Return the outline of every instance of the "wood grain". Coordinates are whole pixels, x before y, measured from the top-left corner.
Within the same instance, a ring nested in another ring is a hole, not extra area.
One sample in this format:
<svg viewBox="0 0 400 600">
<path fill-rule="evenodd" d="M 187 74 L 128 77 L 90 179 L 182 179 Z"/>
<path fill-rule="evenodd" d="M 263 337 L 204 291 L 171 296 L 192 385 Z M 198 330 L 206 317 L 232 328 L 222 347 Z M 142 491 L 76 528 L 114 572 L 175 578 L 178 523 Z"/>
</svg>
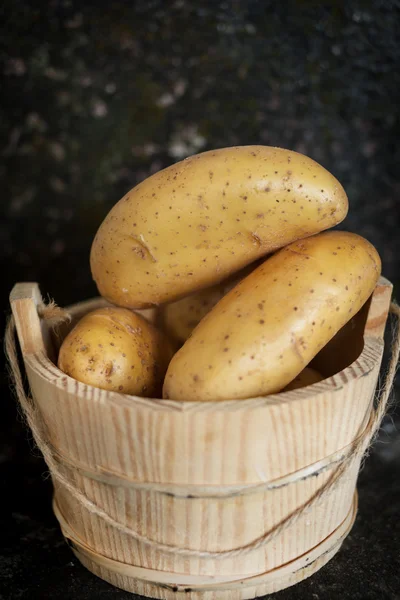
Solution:
<svg viewBox="0 0 400 600">
<path fill-rule="evenodd" d="M 326 472 L 285 487 L 234 498 L 180 498 L 140 488 L 140 484 L 170 484 L 183 489 L 206 485 L 211 490 L 221 491 L 226 486 L 242 486 L 273 480 L 311 464 L 347 446 L 363 431 L 369 418 L 383 351 L 382 336 L 390 302 L 391 284 L 381 277 L 363 318 L 362 339 L 353 340 L 352 351 L 358 354 L 350 364 L 323 381 L 303 389 L 254 399 L 211 403 L 178 402 L 140 398 L 109 392 L 79 383 L 62 373 L 49 358 L 43 338 L 46 327 L 37 316 L 37 306 L 41 301 L 36 284 L 17 284 L 11 295 L 11 302 L 32 394 L 47 426 L 50 443 L 64 459 L 62 469 L 81 491 L 114 518 L 156 542 L 212 552 L 227 550 L 248 544 L 270 529 L 319 490 L 331 473 Z M 322 541 L 338 529 L 350 514 L 359 466 L 357 460 L 338 486 L 316 507 L 279 535 L 272 544 L 244 556 L 223 559 L 180 556 L 155 549 L 107 525 L 81 505 L 59 484 L 55 484 L 55 494 L 60 513 L 77 538 L 95 554 L 136 567 L 189 576 L 251 577 L 280 568 L 319 547 Z M 111 573 L 80 556 L 80 560 L 96 574 L 127 590 L 170 600 L 174 593 L 160 586 L 144 584 L 136 579 Z M 139 487 L 133 488 L 102 483 L 69 466 L 75 462 L 92 473 L 106 471 L 135 481 Z M 73 316 L 81 315 L 105 302 L 101 299 L 69 308 Z M 259 586 L 236 592 L 228 598 L 251 598 L 261 590 Z M 295 583 L 296 574 L 290 573 L 280 578 L 273 591 Z M 189 598 L 207 600 L 223 597 L 200 590 Z M 314 564 L 319 568 L 325 561 L 325 556 Z M 338 352 L 337 346 L 331 345 L 331 356 Z"/>
<path fill-rule="evenodd" d="M 345 519 L 336 530 L 319 544 L 304 555 L 271 571 L 243 579 L 240 575 L 232 579 L 226 576 L 190 576 L 159 571 L 137 567 L 123 563 L 118 563 L 97 554 L 83 544 L 73 544 L 72 549 L 79 560 L 92 571 L 116 586 L 132 591 L 132 579 L 135 583 L 135 592 L 158 598 L 196 600 L 200 597 L 210 600 L 227 600 L 249 598 L 270 593 L 297 583 L 310 576 L 330 560 L 339 549 L 344 539 L 348 534 L 354 522 L 357 510 L 357 495 L 355 494 L 351 508 Z M 55 504 L 54 509 L 65 536 L 70 539 L 74 539 L 70 529 Z M 162 585 L 154 585 L 155 581 Z"/>
</svg>

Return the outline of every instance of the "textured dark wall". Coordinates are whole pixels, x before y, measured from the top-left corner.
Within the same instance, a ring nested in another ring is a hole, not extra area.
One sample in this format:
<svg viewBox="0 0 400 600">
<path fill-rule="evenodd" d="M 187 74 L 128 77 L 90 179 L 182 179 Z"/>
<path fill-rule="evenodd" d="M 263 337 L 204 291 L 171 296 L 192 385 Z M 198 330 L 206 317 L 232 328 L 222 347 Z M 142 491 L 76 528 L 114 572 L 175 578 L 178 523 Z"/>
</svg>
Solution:
<svg viewBox="0 0 400 600">
<path fill-rule="evenodd" d="M 107 211 L 129 188 L 153 172 L 192 153 L 223 146 L 257 143 L 287 147 L 308 154 L 334 173 L 344 185 L 350 199 L 350 213 L 342 227 L 361 233 L 376 245 L 382 257 L 384 274 L 398 286 L 400 258 L 400 150 L 400 1 L 244 0 L 240 1 L 152 0 L 145 1 L 7 0 L 0 6 L 0 181 L 0 259 L 2 312 L 7 311 L 9 291 L 15 281 L 35 280 L 62 305 L 96 294 L 89 272 L 88 255 L 92 237 Z M 79 568 L 60 538 L 49 508 L 49 483 L 42 482 L 43 463 L 30 453 L 10 399 L 1 411 L 0 493 L 14 519 L 3 522 L 0 576 L 6 583 L 0 598 L 67 598 L 128 597 L 103 585 Z M 400 422 L 393 408 L 393 418 L 386 421 L 383 440 L 367 464 L 361 479 L 361 517 L 344 551 L 318 577 L 280 596 L 284 599 L 305 598 L 397 599 L 400 586 L 396 565 L 400 548 L 398 511 L 400 446 L 395 424 Z M 7 399 L 8 386 L 3 376 L 2 393 Z"/>
<path fill-rule="evenodd" d="M 400 253 L 399 147 L 400 57 L 398 2 L 337 2 L 244 0 L 240 2 L 141 1 L 104 3 L 96 2 L 61 1 L 28 3 L 14 0 L 8 9 L 3 8 L 6 23 L 2 28 L 3 96 L 0 123 L 2 157 L 0 174 L 2 181 L 0 243 L 3 265 L 8 272 L 7 285 L 18 279 L 35 279 L 60 302 L 79 300 L 95 291 L 89 280 L 88 252 L 93 234 L 110 207 L 134 184 L 155 171 L 187 155 L 210 148 L 253 143 L 282 146 L 308 154 L 334 173 L 344 185 L 350 198 L 350 214 L 343 226 L 367 236 L 378 248 L 383 258 L 385 275 L 397 279 Z"/>
</svg>

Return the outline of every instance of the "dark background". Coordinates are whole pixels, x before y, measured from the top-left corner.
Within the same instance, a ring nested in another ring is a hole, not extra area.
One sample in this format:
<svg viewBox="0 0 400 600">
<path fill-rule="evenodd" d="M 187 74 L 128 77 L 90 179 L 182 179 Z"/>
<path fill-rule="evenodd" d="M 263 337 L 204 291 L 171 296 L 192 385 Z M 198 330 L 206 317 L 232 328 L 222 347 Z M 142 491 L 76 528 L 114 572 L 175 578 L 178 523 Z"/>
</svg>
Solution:
<svg viewBox="0 0 400 600">
<path fill-rule="evenodd" d="M 400 286 L 400 143 L 400 3 L 396 1 L 219 1 L 159 0 L 115 2 L 66 0 L 36 1 L 13 0 L 0 5 L 0 215 L 0 259 L 2 316 L 8 314 L 8 294 L 15 281 L 39 281 L 43 295 L 50 294 L 61 306 L 95 295 L 87 258 L 94 233 L 111 206 L 131 187 L 150 174 L 190 154 L 217 147 L 254 143 L 287 147 L 309 155 L 330 170 L 343 184 L 349 196 L 350 212 L 342 227 L 362 234 L 375 244 L 381 255 L 384 275 Z M 50 507 L 51 486 L 43 464 L 16 414 L 5 372 L 1 379 L 0 456 L 0 599 L 50 599 L 133 598 L 92 576 L 81 567 L 63 541 Z M 389 417 L 359 479 L 360 507 L 356 524 L 339 555 L 312 579 L 274 596 L 277 600 L 349 598 L 367 600 L 400 599 L 400 415 L 394 400 Z"/>
</svg>

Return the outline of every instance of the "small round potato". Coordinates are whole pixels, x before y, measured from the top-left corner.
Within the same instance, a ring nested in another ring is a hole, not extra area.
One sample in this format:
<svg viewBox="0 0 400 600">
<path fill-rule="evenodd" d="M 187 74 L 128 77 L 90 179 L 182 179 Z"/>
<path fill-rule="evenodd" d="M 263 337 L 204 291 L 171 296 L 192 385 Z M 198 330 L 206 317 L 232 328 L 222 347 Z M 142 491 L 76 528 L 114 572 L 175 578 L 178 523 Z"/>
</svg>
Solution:
<svg viewBox="0 0 400 600">
<path fill-rule="evenodd" d="M 323 380 L 324 378 L 317 370 L 307 367 L 297 375 L 282 391 L 283 392 L 291 391 L 305 387 L 313 384 Z"/>
<path fill-rule="evenodd" d="M 58 365 L 61 370 L 78 381 L 104 389 L 134 395 L 153 397 L 160 395 L 163 379 L 169 362 L 172 357 L 172 350 L 168 341 L 161 332 L 139 315 L 127 309 L 108 307 L 94 310 L 83 317 L 65 338 L 59 352 Z"/>
</svg>

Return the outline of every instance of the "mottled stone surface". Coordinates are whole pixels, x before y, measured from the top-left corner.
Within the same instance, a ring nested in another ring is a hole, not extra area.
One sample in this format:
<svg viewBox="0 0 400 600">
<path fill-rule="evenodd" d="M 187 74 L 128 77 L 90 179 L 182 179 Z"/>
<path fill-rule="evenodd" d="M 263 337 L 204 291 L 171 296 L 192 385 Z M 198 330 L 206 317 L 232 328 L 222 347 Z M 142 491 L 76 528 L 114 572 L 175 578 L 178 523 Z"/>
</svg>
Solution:
<svg viewBox="0 0 400 600">
<path fill-rule="evenodd" d="M 35 280 L 62 305 L 96 294 L 89 272 L 88 255 L 92 237 L 109 208 L 134 184 L 161 168 L 192 153 L 217 147 L 254 143 L 282 146 L 306 153 L 332 171 L 348 190 L 351 212 L 342 227 L 363 234 L 376 245 L 382 257 L 384 274 L 398 286 L 400 259 L 399 141 L 400 133 L 400 4 L 394 0 L 340 2 L 305 0 L 281 2 L 257 0 L 228 1 L 148 0 L 99 2 L 6 0 L 0 8 L 1 35 L 0 40 L 0 180 L 2 185 L 0 205 L 0 263 L 3 315 L 8 308 L 7 295 L 16 280 Z M 51 486 L 36 451 L 32 456 L 3 374 L 0 428 L 0 488 L 3 504 L 0 549 L 0 599 L 93 598 L 132 598 L 100 581 L 81 568 L 63 542 L 50 509 Z M 400 551 L 400 424 L 398 405 L 395 401 L 380 438 L 360 477 L 360 512 L 355 526 L 341 553 L 315 577 L 276 596 L 277 600 L 346 598 L 371 600 L 400 599 L 399 555 Z"/>
</svg>

